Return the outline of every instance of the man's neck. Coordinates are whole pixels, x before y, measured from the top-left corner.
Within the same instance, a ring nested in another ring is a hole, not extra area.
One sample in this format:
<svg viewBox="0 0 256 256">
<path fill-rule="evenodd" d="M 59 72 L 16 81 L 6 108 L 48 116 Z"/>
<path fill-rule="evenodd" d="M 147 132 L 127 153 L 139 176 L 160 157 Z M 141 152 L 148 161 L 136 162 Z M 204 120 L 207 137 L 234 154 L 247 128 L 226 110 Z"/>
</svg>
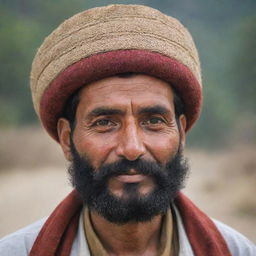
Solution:
<svg viewBox="0 0 256 256">
<path fill-rule="evenodd" d="M 108 221 L 93 210 L 90 214 L 91 220 L 93 227 L 105 249 L 109 255 L 114 256 L 142 255 L 152 256 L 158 255 L 158 251 L 160 246 L 160 239 L 161 229 L 162 215 L 155 216 L 152 220 L 147 222 L 129 223 L 122 225 L 115 224 Z"/>
</svg>

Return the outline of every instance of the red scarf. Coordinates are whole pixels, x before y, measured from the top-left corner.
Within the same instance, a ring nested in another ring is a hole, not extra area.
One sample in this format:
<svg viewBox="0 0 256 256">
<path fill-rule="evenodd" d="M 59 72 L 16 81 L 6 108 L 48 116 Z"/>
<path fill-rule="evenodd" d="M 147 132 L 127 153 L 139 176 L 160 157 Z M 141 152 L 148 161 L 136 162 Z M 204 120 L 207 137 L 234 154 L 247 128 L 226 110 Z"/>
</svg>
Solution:
<svg viewBox="0 0 256 256">
<path fill-rule="evenodd" d="M 41 230 L 30 252 L 29 256 L 69 256 L 70 254 L 73 241 L 77 232 L 79 217 L 82 207 L 82 203 L 76 191 L 72 191 L 57 207 L 47 220 Z M 208 217 L 191 202 L 186 196 L 181 193 L 180 192 L 176 200 L 175 198 L 175 203 L 178 209 L 185 227 L 186 232 L 194 253 L 197 256 L 231 256 L 231 254 L 224 239 L 211 219 Z"/>
</svg>

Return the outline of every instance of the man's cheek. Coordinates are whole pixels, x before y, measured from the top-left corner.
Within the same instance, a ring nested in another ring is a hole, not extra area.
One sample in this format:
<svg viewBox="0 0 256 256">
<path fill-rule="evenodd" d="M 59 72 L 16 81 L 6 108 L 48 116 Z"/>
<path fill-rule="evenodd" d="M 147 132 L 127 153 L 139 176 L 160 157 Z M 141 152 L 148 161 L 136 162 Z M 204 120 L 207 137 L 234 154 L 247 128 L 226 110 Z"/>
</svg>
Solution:
<svg viewBox="0 0 256 256">
<path fill-rule="evenodd" d="M 164 137 L 166 138 L 155 139 L 157 140 L 152 140 L 152 145 L 153 150 L 151 151 L 152 153 L 154 158 L 163 165 L 164 165 L 171 159 L 175 156 L 179 148 L 179 143 L 178 139 L 171 139 Z"/>
</svg>

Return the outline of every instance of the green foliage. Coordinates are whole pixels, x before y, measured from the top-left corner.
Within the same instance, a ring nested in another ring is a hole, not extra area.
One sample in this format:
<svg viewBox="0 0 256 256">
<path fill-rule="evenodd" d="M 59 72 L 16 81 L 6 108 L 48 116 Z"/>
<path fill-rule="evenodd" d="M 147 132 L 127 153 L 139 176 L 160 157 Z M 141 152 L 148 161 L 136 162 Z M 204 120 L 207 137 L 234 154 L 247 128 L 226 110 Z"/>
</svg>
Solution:
<svg viewBox="0 0 256 256">
<path fill-rule="evenodd" d="M 16 117 L 16 122 L 21 123 L 30 121 L 33 117 L 30 110 L 32 108 L 30 92 L 29 93 L 28 81 L 32 57 L 34 53 L 35 45 L 39 40 L 40 32 L 40 25 L 24 18 L 17 18 L 14 13 L 12 13 L 7 10 L 1 9 L 0 16 L 0 23 L 5 25 L 0 27 L 0 34 L 4 36 L 4 40 L 0 40 L 0 57 L 1 61 L 0 76 L 0 87 L 2 100 L 0 102 L 1 113 L 3 113 L 4 109 L 8 110 L 8 106 L 12 106 L 5 115 L 6 116 L 10 115 L 12 118 L 5 121 L 12 120 Z M 3 123 L 2 119 L 0 123 Z"/>
<path fill-rule="evenodd" d="M 241 102 L 241 107 L 243 111 L 252 111 L 255 113 L 256 106 L 256 102 L 255 98 L 256 94 L 256 36 L 256 26 L 255 28 L 256 20 L 256 14 L 245 18 L 238 26 L 238 32 L 239 36 L 238 45 L 241 46 L 237 49 L 243 48 L 236 53 L 232 59 L 231 68 L 231 72 L 233 76 L 232 82 L 235 89 L 238 93 L 236 95 L 237 102 Z"/>
</svg>

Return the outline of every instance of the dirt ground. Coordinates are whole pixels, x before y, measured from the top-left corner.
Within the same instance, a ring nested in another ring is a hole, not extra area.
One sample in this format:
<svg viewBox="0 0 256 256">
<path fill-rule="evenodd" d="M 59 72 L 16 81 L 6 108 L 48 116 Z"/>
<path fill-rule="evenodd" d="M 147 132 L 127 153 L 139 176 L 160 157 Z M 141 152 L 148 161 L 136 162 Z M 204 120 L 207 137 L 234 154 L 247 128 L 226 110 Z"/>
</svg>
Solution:
<svg viewBox="0 0 256 256">
<path fill-rule="evenodd" d="M 39 128 L 30 127 L 30 128 L 15 130 L 1 130 L 0 140 L 0 237 L 5 235 L 33 222 L 49 214 L 66 194 L 72 189 L 69 183 L 66 170 L 68 165 L 65 162 L 60 149 L 58 145 L 52 140 Z M 234 148 L 223 151 L 186 150 L 185 155 L 188 157 L 191 168 L 190 175 L 184 192 L 203 210 L 210 216 L 219 220 L 227 224 L 236 229 L 256 243 L 256 146 L 237 146 Z"/>
</svg>

